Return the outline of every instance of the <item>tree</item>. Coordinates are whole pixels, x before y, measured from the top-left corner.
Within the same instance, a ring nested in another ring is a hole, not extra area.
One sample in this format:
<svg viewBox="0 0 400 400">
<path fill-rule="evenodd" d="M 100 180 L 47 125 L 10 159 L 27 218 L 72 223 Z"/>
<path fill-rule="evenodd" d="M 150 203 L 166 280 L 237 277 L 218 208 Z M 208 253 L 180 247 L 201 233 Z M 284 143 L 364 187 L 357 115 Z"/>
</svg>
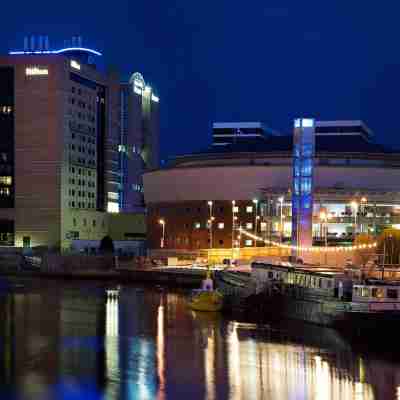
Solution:
<svg viewBox="0 0 400 400">
<path fill-rule="evenodd" d="M 100 243 L 99 249 L 100 253 L 105 254 L 114 253 L 114 246 L 112 238 L 109 236 L 104 236 Z"/>
<path fill-rule="evenodd" d="M 373 258 L 376 252 L 376 247 L 367 247 L 376 242 L 373 236 L 366 234 L 361 234 L 356 237 L 354 242 L 354 246 L 360 246 L 367 245 L 360 249 L 355 250 L 354 255 L 354 261 L 355 265 L 360 265 L 358 266 L 364 267 L 367 263 L 367 262 Z"/>
<path fill-rule="evenodd" d="M 400 230 L 391 228 L 384 230 L 379 237 L 378 240 L 377 252 L 380 256 L 380 262 L 386 264 L 400 264 Z"/>
</svg>

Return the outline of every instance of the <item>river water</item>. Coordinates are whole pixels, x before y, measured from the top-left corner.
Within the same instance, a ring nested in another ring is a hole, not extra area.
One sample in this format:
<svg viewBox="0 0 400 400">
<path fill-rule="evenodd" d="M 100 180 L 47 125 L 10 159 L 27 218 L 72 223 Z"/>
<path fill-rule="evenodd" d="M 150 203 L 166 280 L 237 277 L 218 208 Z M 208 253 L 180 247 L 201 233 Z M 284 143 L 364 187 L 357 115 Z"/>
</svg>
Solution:
<svg viewBox="0 0 400 400">
<path fill-rule="evenodd" d="M 242 322 L 219 315 L 195 313 L 187 309 L 183 292 L 131 286 L 111 286 L 107 288 L 99 284 L 77 282 L 60 284 L 54 281 L 36 280 L 20 282 L 21 286 L 5 288 L 4 280 L 0 292 L 0 399 L 60 399 L 65 400 L 130 399 L 225 399 L 242 400 L 277 399 L 281 400 L 308 399 L 322 400 L 337 399 L 400 399 L 400 356 L 396 357 L 396 346 L 389 355 L 359 349 L 332 330 L 306 325 L 287 325 L 275 326 Z"/>
</svg>

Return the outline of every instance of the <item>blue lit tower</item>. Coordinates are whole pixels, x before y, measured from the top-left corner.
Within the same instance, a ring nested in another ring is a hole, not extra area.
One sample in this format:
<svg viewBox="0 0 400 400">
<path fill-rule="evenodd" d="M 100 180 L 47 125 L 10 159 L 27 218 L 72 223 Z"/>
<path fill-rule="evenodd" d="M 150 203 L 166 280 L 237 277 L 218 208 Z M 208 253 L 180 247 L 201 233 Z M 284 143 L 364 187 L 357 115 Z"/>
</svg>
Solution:
<svg viewBox="0 0 400 400">
<path fill-rule="evenodd" d="M 296 119 L 294 125 L 293 152 L 293 168 L 292 191 L 292 243 L 299 251 L 294 251 L 294 256 L 301 256 L 301 248 L 312 246 L 312 227 L 313 205 L 313 162 L 315 151 L 315 123 L 314 119 Z"/>
</svg>

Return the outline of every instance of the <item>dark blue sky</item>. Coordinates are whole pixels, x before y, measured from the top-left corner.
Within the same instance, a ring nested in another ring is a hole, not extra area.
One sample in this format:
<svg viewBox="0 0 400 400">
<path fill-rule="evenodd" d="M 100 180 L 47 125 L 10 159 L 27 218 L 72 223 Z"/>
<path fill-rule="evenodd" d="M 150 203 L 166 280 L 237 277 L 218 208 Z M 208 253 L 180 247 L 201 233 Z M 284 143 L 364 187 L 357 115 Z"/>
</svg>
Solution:
<svg viewBox="0 0 400 400">
<path fill-rule="evenodd" d="M 62 44 L 64 39 L 76 35 L 84 36 L 84 44 L 93 46 L 103 52 L 107 63 L 118 67 L 126 77 L 133 71 L 140 71 L 160 95 L 161 115 L 161 141 L 163 158 L 173 154 L 195 151 L 209 145 L 211 121 L 246 121 L 261 120 L 274 129 L 289 133 L 294 117 L 311 116 L 321 119 L 363 119 L 375 132 L 378 141 L 400 145 L 397 116 L 399 112 L 400 78 L 399 23 L 400 3 L 393 1 L 351 1 L 347 0 L 317 1 L 255 0 L 251 1 L 137 0 L 94 1 L 88 0 L 61 2 L 41 0 L 7 2 L 2 5 L 0 31 L 1 35 L 0 50 L 4 54 L 9 48 L 22 47 L 24 34 L 49 34 L 51 43 Z"/>
</svg>

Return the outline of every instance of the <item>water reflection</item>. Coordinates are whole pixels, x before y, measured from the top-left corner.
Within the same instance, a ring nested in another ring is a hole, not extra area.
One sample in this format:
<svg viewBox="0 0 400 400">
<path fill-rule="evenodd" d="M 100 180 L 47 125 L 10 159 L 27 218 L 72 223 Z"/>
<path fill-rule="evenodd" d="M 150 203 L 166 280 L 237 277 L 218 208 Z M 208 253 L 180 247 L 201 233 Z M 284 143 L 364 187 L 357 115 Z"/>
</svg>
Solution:
<svg viewBox="0 0 400 400">
<path fill-rule="evenodd" d="M 334 331 L 310 326 L 275 328 L 226 320 L 218 314 L 196 313 L 188 310 L 182 294 L 136 287 L 104 288 L 86 283 L 78 286 L 41 281 L 31 283 L 26 289 L 0 295 L 0 398 L 15 399 L 182 399 L 232 399 L 237 400 L 288 399 L 343 400 L 400 399 L 400 363 L 366 352 L 354 351 L 351 345 Z"/>
</svg>

